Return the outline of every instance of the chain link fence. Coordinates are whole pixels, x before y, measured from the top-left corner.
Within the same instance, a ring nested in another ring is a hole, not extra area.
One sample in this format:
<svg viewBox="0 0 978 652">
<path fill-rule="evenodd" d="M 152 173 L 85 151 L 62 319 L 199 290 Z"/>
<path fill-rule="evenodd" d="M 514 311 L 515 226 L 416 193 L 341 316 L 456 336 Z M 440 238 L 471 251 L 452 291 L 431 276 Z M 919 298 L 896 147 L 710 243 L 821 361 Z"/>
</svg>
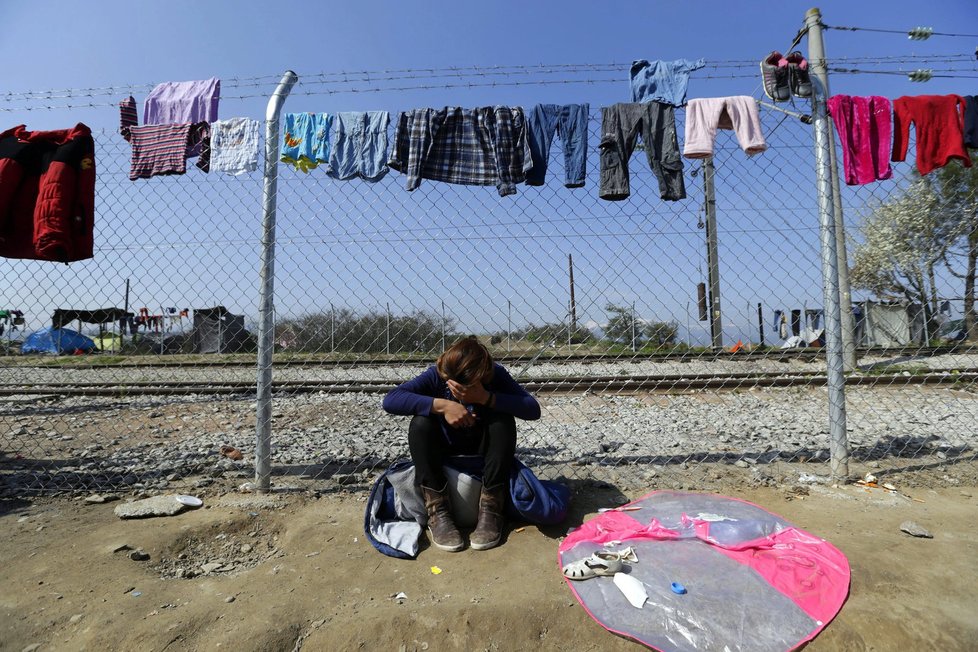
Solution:
<svg viewBox="0 0 978 652">
<path fill-rule="evenodd" d="M 719 132 L 713 161 L 717 229 L 710 235 L 703 161 L 685 161 L 686 200 L 663 202 L 642 150 L 631 157 L 631 197 L 618 203 L 598 199 L 600 110 L 590 112 L 586 187 L 565 189 L 561 139 L 553 142 L 546 184 L 500 198 L 494 189 L 425 181 L 412 193 L 396 171 L 376 182 L 332 180 L 320 168 L 307 173 L 279 166 L 275 272 L 275 338 L 271 468 L 275 486 L 324 491 L 341 484 L 368 484 L 374 473 L 407 454 L 407 419 L 382 412 L 382 393 L 421 372 L 458 336 L 476 333 L 511 373 L 541 400 L 542 419 L 518 424 L 518 457 L 542 477 L 635 486 L 717 489 L 762 484 L 794 490 L 827 477 L 829 452 L 819 239 L 812 127 L 791 115 L 761 107 L 767 152 L 747 158 L 731 132 Z M 184 176 L 128 181 L 129 145 L 111 129 L 96 133 L 98 177 L 95 259 L 69 265 L 2 259 L 6 308 L 23 312 L 23 324 L 7 317 L 0 363 L 0 491 L 9 494 L 135 490 L 226 491 L 254 477 L 255 393 L 262 184 L 261 172 L 231 177 L 191 170 Z M 905 162 L 894 166 L 894 180 L 842 189 L 857 319 L 858 366 L 846 376 L 851 477 L 875 476 L 898 487 L 975 481 L 976 363 L 972 304 L 978 177 L 953 165 L 920 181 Z M 74 326 L 100 344 L 97 354 L 41 356 L 20 354 L 23 336 L 50 325 L 54 311 L 110 308 L 134 314 L 132 322 Z M 716 249 L 716 270 L 708 265 L 710 241 Z M 684 111 L 676 117 L 682 143 Z"/>
</svg>

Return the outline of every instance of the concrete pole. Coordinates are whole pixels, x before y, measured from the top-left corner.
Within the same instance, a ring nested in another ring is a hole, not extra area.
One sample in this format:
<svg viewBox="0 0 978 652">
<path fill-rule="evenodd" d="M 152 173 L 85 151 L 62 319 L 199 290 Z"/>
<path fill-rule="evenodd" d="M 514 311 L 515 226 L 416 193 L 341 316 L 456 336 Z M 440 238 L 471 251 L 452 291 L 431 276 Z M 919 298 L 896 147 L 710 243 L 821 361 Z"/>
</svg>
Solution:
<svg viewBox="0 0 978 652">
<path fill-rule="evenodd" d="M 852 304 L 848 268 L 845 228 L 836 155 L 834 128 L 831 119 L 828 123 L 829 135 L 829 173 L 832 192 L 832 202 L 835 215 L 835 232 L 841 310 L 841 318 L 843 345 L 843 361 L 845 371 L 853 371 L 856 367 L 856 353 L 854 320 L 851 308 Z M 830 95 L 827 68 L 822 31 L 821 14 L 819 8 L 813 8 L 806 12 L 805 23 L 808 29 L 809 61 L 811 73 L 821 81 L 827 99 Z"/>
<path fill-rule="evenodd" d="M 277 206 L 277 176 L 280 152 L 279 133 L 279 117 L 285 101 L 298 79 L 297 74 L 289 69 L 283 76 L 267 104 L 266 119 L 263 198 L 263 222 L 262 255 L 260 272 L 259 323 L 257 367 L 257 387 L 256 458 L 255 479 L 256 491 L 264 493 L 270 491 L 271 460 L 271 417 L 272 371 L 274 340 L 274 276 L 275 230 Z"/>
<path fill-rule="evenodd" d="M 838 281 L 838 258 L 835 250 L 836 244 L 831 182 L 829 176 L 831 142 L 826 112 L 824 91 L 818 78 L 813 78 L 814 143 L 815 149 L 817 188 L 820 218 L 821 261 L 823 284 L 823 299 L 825 307 L 825 326 L 830 439 L 829 443 L 831 476 L 836 480 L 845 480 L 848 475 L 849 450 L 846 426 L 845 378 L 843 370 L 843 347 L 841 327 L 841 311 Z"/>
<path fill-rule="evenodd" d="M 723 341 L 720 294 L 720 283 L 718 257 L 718 242 L 717 238 L 715 186 L 713 157 L 705 159 L 703 166 L 704 172 L 705 211 L 706 215 L 707 258 L 710 326 L 713 351 L 719 351 L 723 349 Z"/>
</svg>

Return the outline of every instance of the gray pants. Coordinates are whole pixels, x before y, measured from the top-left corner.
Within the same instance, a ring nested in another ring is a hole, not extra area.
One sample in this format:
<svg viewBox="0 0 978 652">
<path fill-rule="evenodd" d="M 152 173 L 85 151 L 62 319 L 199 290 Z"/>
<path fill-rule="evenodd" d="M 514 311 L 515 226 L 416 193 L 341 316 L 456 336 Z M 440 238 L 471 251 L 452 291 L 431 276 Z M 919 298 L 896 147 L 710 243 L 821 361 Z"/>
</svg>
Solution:
<svg viewBox="0 0 978 652">
<path fill-rule="evenodd" d="M 602 138 L 600 144 L 601 165 L 599 198 L 613 201 L 626 199 L 630 193 L 628 161 L 633 153 L 640 133 L 651 169 L 658 179 L 661 199 L 674 201 L 686 198 L 683 174 L 683 165 L 678 144 L 673 106 L 652 101 L 645 103 L 619 103 L 602 109 Z"/>
</svg>

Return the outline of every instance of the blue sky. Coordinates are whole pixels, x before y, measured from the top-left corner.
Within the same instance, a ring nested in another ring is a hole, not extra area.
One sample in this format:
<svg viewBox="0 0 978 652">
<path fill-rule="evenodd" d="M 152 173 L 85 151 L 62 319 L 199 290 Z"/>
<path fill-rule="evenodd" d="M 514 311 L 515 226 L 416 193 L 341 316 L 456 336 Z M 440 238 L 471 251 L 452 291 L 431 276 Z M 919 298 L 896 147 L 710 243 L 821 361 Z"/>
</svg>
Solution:
<svg viewBox="0 0 978 652">
<path fill-rule="evenodd" d="M 252 318 L 256 312 L 260 176 L 216 179 L 198 174 L 131 184 L 124 176 L 126 149 L 111 132 L 118 120 L 113 104 L 130 92 L 140 101 L 156 82 L 218 76 L 224 81 L 221 115 L 262 118 L 267 96 L 281 72 L 292 68 L 301 78 L 286 111 L 401 110 L 423 106 L 589 102 L 592 109 L 628 99 L 627 68 L 632 59 L 706 58 L 711 64 L 690 79 L 689 96 L 760 95 L 756 60 L 791 43 L 811 3 L 636 2 L 527 2 L 518 7 L 437 1 L 406 11 L 403 3 L 215 2 L 138 3 L 109 1 L 92 2 L 7 2 L 0 5 L 0 18 L 11 27 L 0 42 L 0 57 L 8 62 L 0 88 L 0 112 L 7 124 L 47 130 L 83 121 L 97 131 L 100 175 L 97 258 L 67 267 L 47 263 L 0 261 L 0 270 L 11 283 L 0 297 L 8 308 L 27 307 L 40 327 L 49 309 L 119 306 L 126 278 L 133 280 L 131 306 L 203 307 L 221 303 Z M 574 254 L 580 320 L 602 322 L 605 303 L 635 304 L 642 317 L 691 323 L 690 339 L 702 340 L 702 326 L 695 323 L 695 283 L 703 280 L 702 233 L 696 227 L 703 178 L 691 176 L 698 163 L 686 162 L 687 201 L 669 205 L 657 199 L 647 165 L 639 153 L 632 161 L 634 198 L 620 204 L 597 201 L 596 157 L 584 191 L 567 191 L 551 178 L 543 192 L 521 188 L 516 198 L 497 198 L 492 189 L 447 187 L 427 181 L 412 195 L 395 172 L 379 185 L 327 183 L 325 176 L 282 171 L 277 311 L 282 317 L 337 304 L 364 310 L 440 310 L 441 301 L 465 330 L 504 330 L 512 307 L 514 325 L 563 320 L 566 310 L 566 256 Z M 778 113 L 763 115 L 771 151 L 748 162 L 731 137 L 718 138 L 718 201 L 727 339 L 752 337 L 748 306 L 760 300 L 768 310 L 821 304 L 809 128 Z M 918 43 L 897 34 L 828 30 L 824 35 L 830 66 L 868 70 L 910 70 L 919 66 L 893 57 L 954 55 L 953 64 L 927 62 L 926 68 L 953 68 L 970 77 L 915 84 L 896 74 L 831 74 L 832 93 L 898 95 L 978 92 L 978 68 L 961 55 L 973 55 L 978 39 L 937 37 Z M 921 24 L 943 32 L 978 33 L 978 14 L 972 2 L 819 2 L 826 25 L 904 30 Z M 895 190 L 894 184 L 851 191 L 846 198 L 856 208 Z M 425 69 L 480 67 L 481 76 L 431 76 Z M 50 89 L 75 89 L 68 98 L 37 95 Z M 518 67 L 510 75 L 494 74 L 490 67 Z M 343 70 L 350 73 L 346 84 L 334 83 Z M 581 64 L 562 73 L 551 66 Z"/>
</svg>

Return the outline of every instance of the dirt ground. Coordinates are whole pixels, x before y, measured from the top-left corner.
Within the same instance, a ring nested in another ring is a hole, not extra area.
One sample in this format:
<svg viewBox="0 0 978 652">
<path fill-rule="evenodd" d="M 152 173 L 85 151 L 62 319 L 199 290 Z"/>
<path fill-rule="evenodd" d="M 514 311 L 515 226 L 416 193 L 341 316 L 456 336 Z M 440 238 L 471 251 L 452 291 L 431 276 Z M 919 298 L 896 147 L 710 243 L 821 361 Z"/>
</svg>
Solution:
<svg viewBox="0 0 978 652">
<path fill-rule="evenodd" d="M 598 507 L 618 505 L 645 492 L 624 494 L 610 485 L 582 483 L 574 488 L 574 509 L 566 524 L 553 528 L 513 525 L 503 546 L 483 552 L 468 550 L 455 554 L 424 548 L 416 561 L 398 560 L 381 555 L 363 538 L 364 488 L 354 487 L 316 497 L 283 493 L 203 495 L 205 507 L 174 516 L 124 521 L 112 514 L 116 503 L 88 504 L 83 499 L 55 498 L 0 501 L 0 650 L 391 650 L 637 650 L 642 646 L 609 633 L 588 617 L 564 583 L 557 566 L 556 548 L 566 530 L 594 516 Z M 911 496 L 854 486 L 813 486 L 806 495 L 769 488 L 742 490 L 734 495 L 758 504 L 831 541 L 849 557 L 852 570 L 851 595 L 837 618 L 808 646 L 807 650 L 978 650 L 978 600 L 974 562 L 978 555 L 975 524 L 977 488 L 913 489 Z M 899 531 L 901 522 L 910 519 L 931 531 L 933 539 L 913 538 Z M 147 561 L 133 561 L 123 544 L 150 554 Z M 201 565 L 221 562 L 222 568 L 202 574 Z"/>
</svg>

